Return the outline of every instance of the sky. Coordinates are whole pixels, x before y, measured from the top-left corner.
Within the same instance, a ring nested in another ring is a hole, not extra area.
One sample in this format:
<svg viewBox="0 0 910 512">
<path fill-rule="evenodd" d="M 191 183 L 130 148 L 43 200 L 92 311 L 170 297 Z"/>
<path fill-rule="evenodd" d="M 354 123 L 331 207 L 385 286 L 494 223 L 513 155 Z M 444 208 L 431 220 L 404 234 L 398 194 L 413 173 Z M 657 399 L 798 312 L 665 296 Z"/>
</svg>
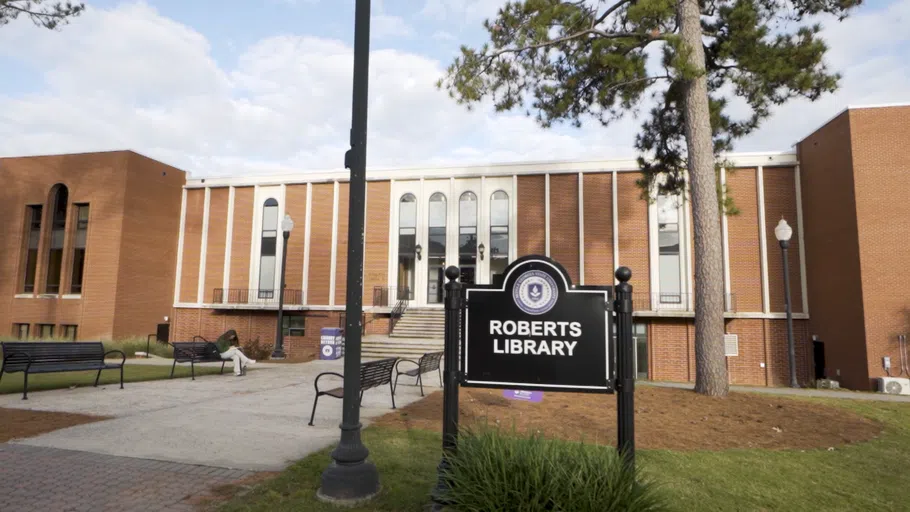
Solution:
<svg viewBox="0 0 910 512">
<path fill-rule="evenodd" d="M 12 156 L 131 149 L 191 172 L 192 177 L 253 175 L 343 168 L 344 152 L 349 148 L 354 0 L 88 0 L 88 11 L 57 32 L 36 27 L 23 18 L 0 28 L 0 156 Z M 629 117 L 607 127 L 591 121 L 580 128 L 562 126 L 544 130 L 522 113 L 497 113 L 486 104 L 469 112 L 434 86 L 463 44 L 474 46 L 486 41 L 482 21 L 494 15 L 504 0 L 372 0 L 368 167 L 377 168 L 498 163 L 502 162 L 636 157 L 632 142 L 642 118 Z M 843 22 L 825 18 L 823 36 L 831 49 L 826 59 L 830 67 L 844 74 L 839 91 L 812 103 L 802 99 L 779 107 L 757 132 L 736 143 L 735 151 L 790 151 L 795 143 L 848 105 L 910 102 L 910 0 L 871 0 Z"/>
</svg>

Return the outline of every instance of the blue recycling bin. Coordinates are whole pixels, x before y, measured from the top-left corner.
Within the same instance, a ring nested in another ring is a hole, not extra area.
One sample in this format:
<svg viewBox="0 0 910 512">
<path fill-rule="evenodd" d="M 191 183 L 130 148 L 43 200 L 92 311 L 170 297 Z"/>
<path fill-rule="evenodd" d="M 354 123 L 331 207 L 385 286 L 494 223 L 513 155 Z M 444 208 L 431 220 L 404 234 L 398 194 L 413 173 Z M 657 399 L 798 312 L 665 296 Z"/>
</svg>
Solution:
<svg viewBox="0 0 910 512">
<path fill-rule="evenodd" d="M 334 360 L 343 357 L 344 351 L 344 339 L 341 328 L 321 328 L 320 353 L 320 360 Z"/>
</svg>

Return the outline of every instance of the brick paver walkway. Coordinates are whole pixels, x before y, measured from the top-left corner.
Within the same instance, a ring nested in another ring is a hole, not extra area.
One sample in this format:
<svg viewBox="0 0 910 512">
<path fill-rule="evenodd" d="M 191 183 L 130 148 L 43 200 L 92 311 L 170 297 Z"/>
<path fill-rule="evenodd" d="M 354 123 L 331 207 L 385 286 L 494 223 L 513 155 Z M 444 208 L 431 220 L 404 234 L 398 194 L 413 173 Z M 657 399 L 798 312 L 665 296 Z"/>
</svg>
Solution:
<svg viewBox="0 0 910 512">
<path fill-rule="evenodd" d="M 13 444 L 0 444 L 0 510 L 12 512 L 39 511 L 45 512 L 86 511 L 192 511 L 194 506 L 187 500 L 192 496 L 205 495 L 210 487 L 235 481 L 253 475 L 248 471 L 108 455 L 86 452 Z"/>
</svg>

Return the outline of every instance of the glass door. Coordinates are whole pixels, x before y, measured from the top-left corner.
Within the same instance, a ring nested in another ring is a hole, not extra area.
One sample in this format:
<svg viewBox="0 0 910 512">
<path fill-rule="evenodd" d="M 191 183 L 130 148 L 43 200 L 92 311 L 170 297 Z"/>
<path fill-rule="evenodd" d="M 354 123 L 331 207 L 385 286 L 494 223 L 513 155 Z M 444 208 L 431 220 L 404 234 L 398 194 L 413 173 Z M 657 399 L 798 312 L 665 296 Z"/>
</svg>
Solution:
<svg viewBox="0 0 910 512">
<path fill-rule="evenodd" d="M 446 237 L 447 213 L 446 196 L 439 191 L 431 195 L 428 206 L 427 271 L 427 304 L 441 304 L 443 300 L 443 291 L 446 254 Z"/>
<path fill-rule="evenodd" d="M 417 224 L 417 204 L 416 197 L 409 193 L 402 196 L 399 202 L 398 237 L 398 259 L 396 289 L 394 293 L 394 301 L 403 300 L 414 301 L 414 295 L 416 268 Z"/>
</svg>

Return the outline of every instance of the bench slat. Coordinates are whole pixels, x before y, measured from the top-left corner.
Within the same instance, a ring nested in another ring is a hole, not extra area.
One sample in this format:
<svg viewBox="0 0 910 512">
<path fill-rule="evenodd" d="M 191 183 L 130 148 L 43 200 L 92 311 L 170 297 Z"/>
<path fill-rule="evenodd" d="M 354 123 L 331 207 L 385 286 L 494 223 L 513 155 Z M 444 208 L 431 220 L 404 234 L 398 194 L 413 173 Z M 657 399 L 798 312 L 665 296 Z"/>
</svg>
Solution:
<svg viewBox="0 0 910 512">
<path fill-rule="evenodd" d="M 42 373 L 57 371 L 77 371 L 77 369 L 97 369 L 104 366 L 104 348 L 102 342 L 37 342 L 1 342 L 4 356 L 3 372 L 19 372 L 29 368 L 29 372 Z"/>
</svg>

